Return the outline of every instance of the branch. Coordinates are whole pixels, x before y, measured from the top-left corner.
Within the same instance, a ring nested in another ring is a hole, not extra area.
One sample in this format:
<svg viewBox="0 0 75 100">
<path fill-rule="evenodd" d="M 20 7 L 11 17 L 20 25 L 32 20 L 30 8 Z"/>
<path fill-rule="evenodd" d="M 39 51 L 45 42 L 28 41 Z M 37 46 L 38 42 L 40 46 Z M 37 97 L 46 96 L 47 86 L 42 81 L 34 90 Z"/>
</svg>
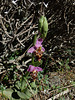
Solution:
<svg viewBox="0 0 75 100">
<path fill-rule="evenodd" d="M 66 90 L 60 93 L 55 96 L 48 99 L 49 100 L 54 100 L 60 97 L 61 96 L 66 94 L 69 93 L 69 89 Z"/>
<path fill-rule="evenodd" d="M 9 35 L 6 28 L 3 23 L 2 19 L 0 17 L 0 21 L 2 25 L 4 31 L 8 37 L 12 39 L 13 37 Z"/>
</svg>

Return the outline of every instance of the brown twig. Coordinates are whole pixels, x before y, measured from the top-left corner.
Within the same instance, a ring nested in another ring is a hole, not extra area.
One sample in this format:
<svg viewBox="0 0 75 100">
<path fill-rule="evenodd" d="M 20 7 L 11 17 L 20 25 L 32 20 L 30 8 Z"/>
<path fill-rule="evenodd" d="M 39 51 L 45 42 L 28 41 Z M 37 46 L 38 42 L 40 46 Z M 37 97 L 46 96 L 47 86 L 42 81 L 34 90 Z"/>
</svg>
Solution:
<svg viewBox="0 0 75 100">
<path fill-rule="evenodd" d="M 69 93 L 69 89 L 68 89 L 64 91 L 48 99 L 49 100 L 54 100 L 65 94 Z"/>
</svg>

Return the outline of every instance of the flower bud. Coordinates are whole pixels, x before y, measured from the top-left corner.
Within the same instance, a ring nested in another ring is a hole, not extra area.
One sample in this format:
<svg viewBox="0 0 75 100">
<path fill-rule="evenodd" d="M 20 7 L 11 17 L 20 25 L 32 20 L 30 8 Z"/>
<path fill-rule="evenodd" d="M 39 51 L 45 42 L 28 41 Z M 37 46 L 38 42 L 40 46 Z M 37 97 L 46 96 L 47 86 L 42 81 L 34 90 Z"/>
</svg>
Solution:
<svg viewBox="0 0 75 100">
<path fill-rule="evenodd" d="M 43 39 L 47 36 L 48 28 L 48 23 L 46 17 L 42 16 L 41 17 L 39 20 L 39 25 L 38 26 L 41 38 L 43 38 Z"/>
</svg>

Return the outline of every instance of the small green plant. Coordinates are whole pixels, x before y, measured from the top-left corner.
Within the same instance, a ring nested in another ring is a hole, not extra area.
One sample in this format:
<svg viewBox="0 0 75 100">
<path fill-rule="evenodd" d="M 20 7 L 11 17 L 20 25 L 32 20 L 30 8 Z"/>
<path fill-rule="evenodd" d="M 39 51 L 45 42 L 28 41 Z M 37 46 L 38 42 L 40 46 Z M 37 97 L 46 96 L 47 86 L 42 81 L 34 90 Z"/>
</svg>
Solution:
<svg viewBox="0 0 75 100">
<path fill-rule="evenodd" d="M 45 77 L 42 73 L 44 72 L 39 72 L 38 75 L 38 81 L 37 79 L 38 89 L 39 91 L 44 90 L 48 90 L 50 88 L 49 84 L 49 80 L 48 75 L 45 75 Z"/>
<path fill-rule="evenodd" d="M 58 70 L 62 70 L 65 69 L 70 70 L 69 61 L 69 59 L 68 59 L 64 61 L 63 60 L 59 61 L 58 62 L 60 66 L 60 69 Z"/>
</svg>

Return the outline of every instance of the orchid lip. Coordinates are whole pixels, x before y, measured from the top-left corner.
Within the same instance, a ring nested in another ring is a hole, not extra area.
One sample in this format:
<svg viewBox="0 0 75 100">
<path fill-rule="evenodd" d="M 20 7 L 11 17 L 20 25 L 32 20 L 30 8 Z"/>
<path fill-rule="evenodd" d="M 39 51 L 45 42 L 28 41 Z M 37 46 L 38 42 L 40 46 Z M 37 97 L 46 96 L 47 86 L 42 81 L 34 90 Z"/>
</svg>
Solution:
<svg viewBox="0 0 75 100">
<path fill-rule="evenodd" d="M 37 71 L 35 72 L 43 71 L 43 69 L 39 67 L 36 67 L 32 65 L 29 65 L 29 68 L 27 70 L 28 72 L 32 72 Z"/>
</svg>

